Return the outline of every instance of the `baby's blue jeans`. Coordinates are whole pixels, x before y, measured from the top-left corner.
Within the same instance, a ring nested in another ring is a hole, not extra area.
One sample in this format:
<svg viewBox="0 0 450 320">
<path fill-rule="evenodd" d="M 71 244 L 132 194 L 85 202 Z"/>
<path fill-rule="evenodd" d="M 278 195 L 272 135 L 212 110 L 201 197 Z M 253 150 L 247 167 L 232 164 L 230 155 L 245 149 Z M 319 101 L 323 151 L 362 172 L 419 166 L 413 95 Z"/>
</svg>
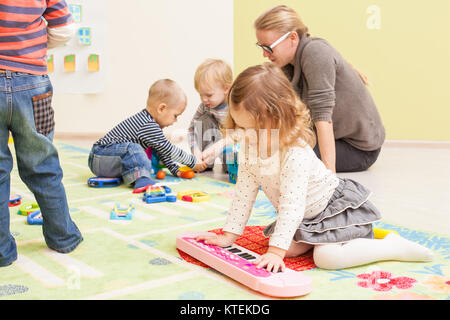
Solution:
<svg viewBox="0 0 450 320">
<path fill-rule="evenodd" d="M 152 164 L 143 147 L 136 143 L 129 142 L 125 143 L 121 143 L 105 145 L 94 145 L 91 150 L 88 160 L 89 167 L 96 176 L 103 177 L 115 177 L 117 178 L 121 177 L 125 185 L 129 185 L 131 184 L 141 177 L 146 177 L 150 178 L 152 173 Z"/>
<path fill-rule="evenodd" d="M 75 249 L 83 239 L 79 230 L 70 217 L 65 189 L 62 183 L 63 173 L 60 164 L 57 150 L 53 144 L 54 124 L 53 110 L 51 106 L 52 86 L 47 75 L 33 75 L 19 72 L 1 71 L 0 76 L 0 266 L 5 266 L 17 259 L 17 249 L 15 241 L 10 232 L 10 213 L 9 208 L 10 184 L 11 180 L 10 173 L 13 167 L 13 158 L 8 145 L 10 131 L 13 137 L 19 174 L 21 179 L 33 194 L 40 208 L 43 219 L 42 227 L 44 238 L 48 247 L 60 253 L 68 253 Z"/>
</svg>

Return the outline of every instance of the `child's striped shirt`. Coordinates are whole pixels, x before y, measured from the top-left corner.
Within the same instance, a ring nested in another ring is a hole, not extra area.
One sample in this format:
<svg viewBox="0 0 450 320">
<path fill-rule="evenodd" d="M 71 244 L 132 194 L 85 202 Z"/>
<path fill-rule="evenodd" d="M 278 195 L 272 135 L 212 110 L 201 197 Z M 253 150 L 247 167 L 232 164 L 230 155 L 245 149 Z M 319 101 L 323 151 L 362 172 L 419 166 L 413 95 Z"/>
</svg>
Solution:
<svg viewBox="0 0 450 320">
<path fill-rule="evenodd" d="M 73 22 L 70 12 L 65 0 L 0 0 L 0 69 L 22 72 L 41 75 L 47 73 L 47 64 L 46 60 L 47 48 L 47 27 L 52 28 L 64 26 Z"/>
<path fill-rule="evenodd" d="M 158 123 L 157 124 L 147 110 L 143 110 L 118 124 L 102 138 L 95 143 L 97 145 L 106 145 L 111 144 L 126 143 L 130 142 L 140 144 L 144 150 L 150 147 L 157 152 L 160 159 L 172 174 L 176 177 L 179 167 L 176 162 L 181 163 L 190 167 L 194 167 L 196 163 L 196 159 L 194 155 L 189 154 L 174 145 L 168 141 Z"/>
</svg>

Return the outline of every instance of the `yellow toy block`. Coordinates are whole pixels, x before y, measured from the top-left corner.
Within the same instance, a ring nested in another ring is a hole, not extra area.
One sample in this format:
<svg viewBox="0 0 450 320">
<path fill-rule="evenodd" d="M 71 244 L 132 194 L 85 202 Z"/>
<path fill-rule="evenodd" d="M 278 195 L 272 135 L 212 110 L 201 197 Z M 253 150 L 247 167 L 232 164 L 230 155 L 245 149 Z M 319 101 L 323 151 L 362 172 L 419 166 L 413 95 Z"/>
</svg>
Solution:
<svg viewBox="0 0 450 320">
<path fill-rule="evenodd" d="M 177 197 L 178 199 L 189 202 L 200 202 L 207 201 L 211 200 L 209 194 L 200 191 L 188 190 L 189 191 L 184 191 L 178 192 Z"/>
<path fill-rule="evenodd" d="M 386 235 L 390 233 L 394 233 L 398 234 L 399 233 L 393 230 L 384 229 L 374 228 L 373 231 L 374 231 L 374 235 L 375 239 L 382 239 L 387 236 Z"/>
</svg>

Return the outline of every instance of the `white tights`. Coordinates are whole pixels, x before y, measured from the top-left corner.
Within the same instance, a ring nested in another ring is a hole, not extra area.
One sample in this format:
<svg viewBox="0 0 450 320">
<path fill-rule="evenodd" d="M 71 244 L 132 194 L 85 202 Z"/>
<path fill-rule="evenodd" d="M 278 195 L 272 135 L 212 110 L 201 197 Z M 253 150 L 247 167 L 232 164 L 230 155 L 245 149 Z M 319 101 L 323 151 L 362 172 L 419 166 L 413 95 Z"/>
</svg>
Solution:
<svg viewBox="0 0 450 320">
<path fill-rule="evenodd" d="M 432 252 L 427 248 L 418 244 L 403 238 L 395 233 L 390 233 L 383 239 L 370 239 L 360 238 L 341 244 L 309 245 L 310 244 L 292 242 L 290 247 L 286 254 L 286 257 L 294 257 L 303 254 L 314 246 L 314 251 L 313 256 L 316 266 L 323 269 L 340 269 L 357 266 L 384 260 L 411 261 L 431 261 L 433 256 Z"/>
</svg>

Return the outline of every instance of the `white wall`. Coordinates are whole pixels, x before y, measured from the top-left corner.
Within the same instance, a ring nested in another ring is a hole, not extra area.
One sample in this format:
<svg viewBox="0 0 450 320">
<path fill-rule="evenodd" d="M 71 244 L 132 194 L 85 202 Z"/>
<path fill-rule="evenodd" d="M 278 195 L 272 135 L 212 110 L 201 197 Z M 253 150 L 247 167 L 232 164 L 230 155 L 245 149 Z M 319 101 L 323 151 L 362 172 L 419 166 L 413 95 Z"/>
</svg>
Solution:
<svg viewBox="0 0 450 320">
<path fill-rule="evenodd" d="M 186 92 L 188 99 L 186 111 L 172 127 L 167 128 L 167 132 L 185 132 L 190 121 L 200 101 L 193 84 L 193 76 L 198 65 L 207 58 L 217 58 L 224 59 L 233 67 L 233 0 L 108 0 L 108 6 L 105 10 L 107 15 L 108 58 L 106 62 L 107 79 L 104 92 L 97 94 L 68 94 L 54 93 L 53 104 L 56 120 L 55 136 L 66 134 L 82 135 L 91 134 L 104 134 L 120 121 L 144 108 L 149 87 L 155 81 L 162 78 L 170 78 L 178 82 Z"/>
</svg>

